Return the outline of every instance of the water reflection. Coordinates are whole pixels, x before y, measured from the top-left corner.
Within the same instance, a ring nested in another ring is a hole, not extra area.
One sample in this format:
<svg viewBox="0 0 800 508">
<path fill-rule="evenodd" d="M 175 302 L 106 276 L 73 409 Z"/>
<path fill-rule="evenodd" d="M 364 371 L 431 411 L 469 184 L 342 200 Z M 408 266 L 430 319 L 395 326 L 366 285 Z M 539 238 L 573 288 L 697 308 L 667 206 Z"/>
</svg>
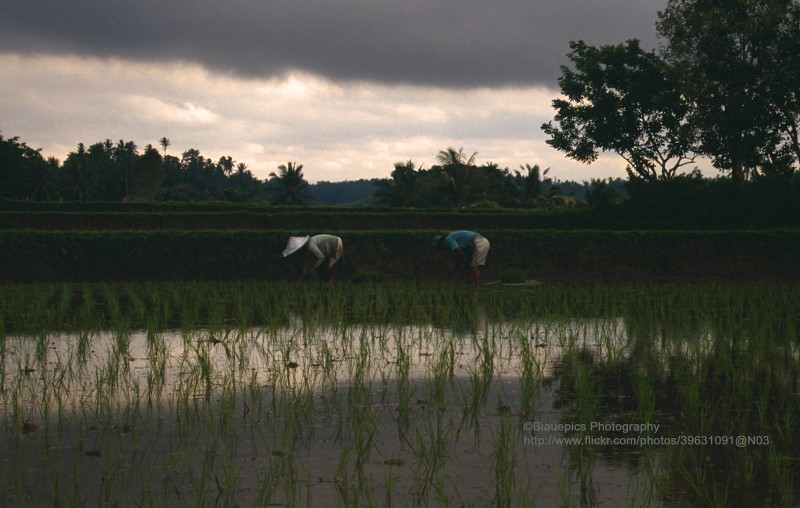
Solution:
<svg viewBox="0 0 800 508">
<path fill-rule="evenodd" d="M 213 412 L 214 426 L 233 415 L 266 437 L 249 438 L 253 456 L 299 456 L 303 446 L 324 458 L 315 461 L 306 456 L 306 476 L 322 478 L 342 460 L 346 467 L 383 469 L 387 461 L 419 465 L 412 475 L 398 475 L 395 486 L 418 492 L 437 482 L 438 472 L 467 482 L 457 491 L 471 499 L 547 504 L 620 505 L 694 504 L 711 496 L 739 496 L 751 505 L 790 499 L 799 480 L 792 457 L 799 456 L 797 436 L 798 343 L 763 321 L 732 326 L 728 320 L 694 319 L 676 323 L 629 314 L 610 317 L 497 319 L 479 302 L 460 313 L 432 318 L 430 324 L 360 323 L 326 320 L 324 310 L 302 314 L 287 312 L 280 326 L 198 328 L 189 330 L 113 330 L 12 335 L 3 338 L 1 409 L 6 427 L 18 435 L 24 424 L 93 425 L 106 411 L 119 421 L 126 414 L 153 407 L 168 421 L 199 421 L 204 405 L 222 408 L 230 401 L 230 412 Z M 770 444 L 747 447 L 717 443 L 667 446 L 618 441 L 622 438 L 688 437 L 768 436 Z M 476 479 L 484 476 L 487 460 L 498 474 L 491 482 L 493 491 Z M 6 441 L 3 468 L 7 473 L 12 446 Z M 623 425 L 657 425 L 642 432 Z M 241 432 L 244 424 L 230 426 L 228 432 Z M 726 495 L 715 485 L 730 485 Z"/>
</svg>

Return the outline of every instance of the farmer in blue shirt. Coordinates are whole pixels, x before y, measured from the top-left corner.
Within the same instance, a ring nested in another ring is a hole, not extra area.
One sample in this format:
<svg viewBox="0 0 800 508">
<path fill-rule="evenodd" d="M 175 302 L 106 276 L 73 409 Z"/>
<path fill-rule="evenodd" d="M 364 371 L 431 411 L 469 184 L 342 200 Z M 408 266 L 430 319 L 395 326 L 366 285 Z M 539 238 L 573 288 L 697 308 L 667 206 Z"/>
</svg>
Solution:
<svg viewBox="0 0 800 508">
<path fill-rule="evenodd" d="M 439 234 L 432 239 L 432 246 L 437 249 L 454 251 L 461 259 L 469 261 L 471 283 L 479 285 L 481 276 L 480 267 L 485 265 L 490 245 L 488 240 L 478 233 L 472 231 L 462 230 L 456 230 L 445 236 Z"/>
</svg>

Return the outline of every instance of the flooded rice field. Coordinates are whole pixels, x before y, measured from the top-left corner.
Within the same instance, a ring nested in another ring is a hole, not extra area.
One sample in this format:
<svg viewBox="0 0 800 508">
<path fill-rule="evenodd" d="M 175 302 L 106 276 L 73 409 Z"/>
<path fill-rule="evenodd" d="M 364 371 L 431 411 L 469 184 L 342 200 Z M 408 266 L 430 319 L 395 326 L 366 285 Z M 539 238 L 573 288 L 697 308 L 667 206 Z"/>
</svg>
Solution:
<svg viewBox="0 0 800 508">
<path fill-rule="evenodd" d="M 0 287 L 0 506 L 676 506 L 791 506 L 797 504 L 800 347 L 800 296 L 797 285 L 775 283 L 495 286 L 476 289 L 455 285 L 373 284 L 324 287 L 313 284 L 235 283 L 21 286 Z"/>
</svg>

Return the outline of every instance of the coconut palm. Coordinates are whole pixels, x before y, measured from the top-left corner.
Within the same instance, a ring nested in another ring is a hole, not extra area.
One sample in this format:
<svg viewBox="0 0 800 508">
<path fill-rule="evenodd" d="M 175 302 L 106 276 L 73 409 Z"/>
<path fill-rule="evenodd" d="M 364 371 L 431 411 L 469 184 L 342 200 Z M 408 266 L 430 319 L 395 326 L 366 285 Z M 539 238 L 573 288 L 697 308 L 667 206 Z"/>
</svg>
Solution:
<svg viewBox="0 0 800 508">
<path fill-rule="evenodd" d="M 166 137 L 162 137 L 159 141 L 159 143 L 162 148 L 164 153 L 164 157 L 166 157 L 167 153 L 167 148 L 171 145 L 171 141 Z"/>
<path fill-rule="evenodd" d="M 304 205 L 307 198 L 308 200 L 311 196 L 303 192 L 309 185 L 302 173 L 303 165 L 293 162 L 289 162 L 278 166 L 279 173 L 271 172 L 267 184 L 267 191 L 270 196 L 269 200 L 271 204 L 288 205 Z"/>
<path fill-rule="evenodd" d="M 219 168 L 221 169 L 225 176 L 230 176 L 233 172 L 234 167 L 235 163 L 231 156 L 224 156 L 219 159 L 218 164 Z"/>
<path fill-rule="evenodd" d="M 421 193 L 421 179 L 420 175 L 422 170 L 417 171 L 413 162 L 410 160 L 404 163 L 399 162 L 395 164 L 395 168 L 391 174 L 391 179 L 382 180 L 375 183 L 377 189 L 374 196 L 380 203 L 393 207 L 412 207 L 425 206 L 425 200 Z"/>
<path fill-rule="evenodd" d="M 473 202 L 481 197 L 486 187 L 485 171 L 475 166 L 476 151 L 468 157 L 464 155 L 462 147 L 457 151 L 450 146 L 446 150 L 440 151 L 436 158 L 440 166 L 432 169 L 430 175 L 426 180 L 426 185 L 436 197 L 436 201 L 444 205 L 455 207 L 461 207 Z"/>
<path fill-rule="evenodd" d="M 138 158 L 139 157 L 137 145 L 132 141 L 125 142 L 124 140 L 120 139 L 114 148 L 112 156 L 116 165 L 124 175 L 124 194 L 127 195 L 129 191 L 130 176 L 133 166 Z"/>
<path fill-rule="evenodd" d="M 607 180 L 599 179 L 591 179 L 590 183 L 583 182 L 586 189 L 586 200 L 591 207 L 596 208 L 606 208 L 615 204 L 619 199 L 619 194 L 611 185 L 611 178 Z"/>
<path fill-rule="evenodd" d="M 49 201 L 55 199 L 58 194 L 58 175 L 59 161 L 53 157 L 49 157 L 46 161 L 42 161 L 31 165 L 30 178 L 31 189 L 29 198 L 33 200 L 42 200 Z"/>
<path fill-rule="evenodd" d="M 457 151 L 451 147 L 448 148 L 439 152 L 436 157 L 436 161 L 444 168 L 456 166 L 475 166 L 475 158 L 478 152 L 473 152 L 473 154 L 467 158 L 463 152 L 463 148 L 461 148 Z"/>
<path fill-rule="evenodd" d="M 67 194 L 81 201 L 86 201 L 92 199 L 97 192 L 99 185 L 97 168 L 95 166 L 89 156 L 89 152 L 83 143 L 79 143 L 76 151 L 69 153 L 63 167 Z"/>
<path fill-rule="evenodd" d="M 532 165 L 526 164 L 519 168 L 525 172 L 515 171 L 518 188 L 521 204 L 528 207 L 538 205 L 544 194 L 545 186 L 550 187 L 546 197 L 550 197 L 558 192 L 558 188 L 552 185 L 552 180 L 546 176 L 551 168 L 548 168 L 542 171 L 538 164 Z"/>
</svg>

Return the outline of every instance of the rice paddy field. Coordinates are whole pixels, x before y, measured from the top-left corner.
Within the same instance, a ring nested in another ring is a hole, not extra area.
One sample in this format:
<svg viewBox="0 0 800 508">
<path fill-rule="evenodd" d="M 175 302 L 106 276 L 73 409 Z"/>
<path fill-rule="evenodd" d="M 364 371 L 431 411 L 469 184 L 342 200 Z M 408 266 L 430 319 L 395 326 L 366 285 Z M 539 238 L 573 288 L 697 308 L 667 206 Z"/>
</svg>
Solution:
<svg viewBox="0 0 800 508">
<path fill-rule="evenodd" d="M 340 283 L 332 287 L 302 282 L 179 282 L 0 286 L 0 506 L 547 506 L 796 506 L 798 502 L 800 442 L 800 287 L 794 282 L 545 284 L 537 286 L 480 286 L 431 282 Z"/>
</svg>

